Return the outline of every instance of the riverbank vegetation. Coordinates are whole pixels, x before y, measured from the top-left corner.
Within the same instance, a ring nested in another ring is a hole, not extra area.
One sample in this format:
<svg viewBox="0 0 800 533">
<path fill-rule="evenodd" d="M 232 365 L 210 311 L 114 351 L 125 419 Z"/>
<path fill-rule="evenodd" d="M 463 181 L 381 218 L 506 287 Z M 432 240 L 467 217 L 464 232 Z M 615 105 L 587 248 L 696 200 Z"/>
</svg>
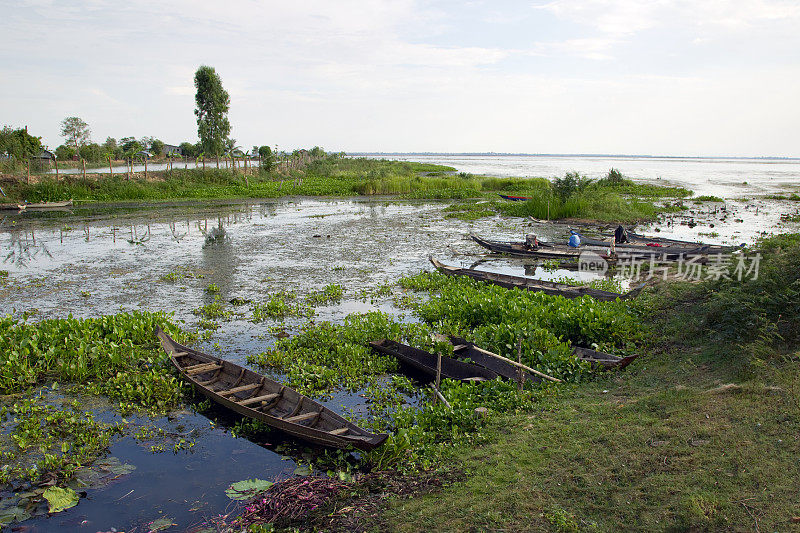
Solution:
<svg viewBox="0 0 800 533">
<path fill-rule="evenodd" d="M 798 522 L 800 511 L 795 497 L 800 467 L 796 459 L 800 446 L 800 331 L 793 310 L 800 309 L 800 276 L 792 266 L 800 262 L 800 235 L 779 236 L 761 242 L 762 268 L 757 279 L 661 284 L 633 302 L 604 303 L 527 295 L 424 274 L 400 281 L 405 290 L 428 293 L 413 304 L 421 324 L 394 323 L 381 315 L 351 317 L 343 326 L 317 325 L 256 359 L 262 364 L 301 369 L 297 359 L 317 359 L 320 368 L 343 370 L 351 361 L 376 356 L 356 352 L 367 338 L 389 335 L 434 350 L 448 350 L 428 339 L 429 330 L 466 333 L 481 344 L 511 356 L 517 338 L 534 339 L 525 349 L 526 361 L 567 379 L 573 384 L 538 386 L 519 393 L 514 385 L 499 381 L 465 384 L 444 380 L 442 390 L 454 407 L 434 406 L 428 398 L 420 408 L 389 407 L 378 426 L 393 432 L 386 444 L 365 457 L 372 468 L 408 471 L 405 479 L 420 479 L 420 494 L 412 495 L 387 480 L 378 496 L 369 490 L 371 475 L 358 475 L 317 508 L 271 525 L 307 530 L 342 527 L 355 523 L 376 529 L 404 531 L 485 529 L 561 531 L 680 530 L 783 530 Z M 572 372 L 557 344 L 595 340 L 607 350 L 636 349 L 643 356 L 623 373 Z M 430 493 L 423 480 L 435 471 L 442 489 Z M 309 367 L 297 384 L 307 383 L 320 369 Z M 475 417 L 475 407 L 488 407 L 488 417 Z M 317 381 L 307 392 L 322 391 L 329 385 Z M 258 513 L 249 513 L 248 522 L 259 524 Z M 543 357 L 558 363 L 542 364 Z"/>
<path fill-rule="evenodd" d="M 632 301 L 597 302 L 587 297 L 571 300 L 426 273 L 404 278 L 391 290 L 380 293 L 414 315 L 375 313 L 351 314 L 341 323 L 315 322 L 310 314 L 297 336 L 279 339 L 273 348 L 250 358 L 251 363 L 282 376 L 282 381 L 313 397 L 324 398 L 345 389 L 365 396 L 367 412 L 343 412 L 365 426 L 392 434 L 382 447 L 359 456 L 331 451 L 310 459 L 311 471 L 339 470 L 344 491 L 324 505 L 280 526 L 315 528 L 337 516 L 367 520 L 376 528 L 403 530 L 471 528 L 614 531 L 634 527 L 651 530 L 747 528 L 757 520 L 762 527 L 779 530 L 800 512 L 795 501 L 800 429 L 800 330 L 796 318 L 800 309 L 800 234 L 762 240 L 758 247 L 763 255 L 758 279 L 662 284 Z M 98 318 L 31 321 L 30 316 L 4 317 L 0 323 L 0 367 L 3 480 L 22 479 L 71 489 L 70 480 L 103 454 L 109 443 L 127 431 L 123 422 L 103 421 L 63 394 L 103 396 L 118 413 L 141 410 L 159 414 L 192 401 L 187 389 L 158 350 L 152 332 L 156 322 L 185 343 L 188 337 L 163 314 L 140 312 Z M 521 392 L 515 383 L 496 381 L 465 383 L 443 380 L 441 390 L 453 407 L 433 403 L 431 391 L 400 373 L 397 361 L 369 349 L 368 341 L 387 337 L 450 356 L 453 346 L 432 339 L 431 333 L 460 335 L 499 354 L 515 359 L 519 345 L 524 363 L 566 381 L 562 384 L 526 384 Z M 436 494 L 391 500 L 364 492 L 364 481 L 378 472 L 408 480 L 436 478 L 451 480 Z M 618 354 L 644 354 L 623 373 L 599 373 L 571 355 L 571 346 L 591 346 Z M 317 305 L 340 300 L 343 288 L 331 284 L 303 298 L 280 296 L 289 305 Z M 265 426 L 248 421 L 234 429 L 240 435 L 269 434 Z M 264 307 L 263 319 L 280 320 L 284 313 Z M 22 519 L 24 508 L 15 506 L 12 519 Z M 43 499 L 43 491 L 27 497 Z"/>
<path fill-rule="evenodd" d="M 612 169 L 604 179 L 590 180 L 575 173 L 551 180 L 540 178 L 495 178 L 455 172 L 452 168 L 437 165 L 361 158 L 348 158 L 320 152 L 319 156 L 300 168 L 282 167 L 253 169 L 247 174 L 239 170 L 210 168 L 202 169 L 176 169 L 149 173 L 146 180 L 142 174 L 91 175 L 84 178 L 80 175 L 68 174 L 56 181 L 54 176 L 41 178 L 34 183 L 16 182 L 6 186 L 8 198 L 23 202 L 40 202 L 73 199 L 77 204 L 203 199 L 272 198 L 291 196 L 362 196 L 391 195 L 406 199 L 470 199 L 469 203 L 455 205 L 447 215 L 471 220 L 497 214 L 545 219 L 582 218 L 603 221 L 631 222 L 653 218 L 659 213 L 681 208 L 666 201 L 671 198 L 685 198 L 691 194 L 687 189 L 631 182 Z M 499 193 L 530 197 L 527 202 L 510 202 L 499 199 Z M 483 199 L 482 203 L 476 205 L 473 199 Z"/>
</svg>

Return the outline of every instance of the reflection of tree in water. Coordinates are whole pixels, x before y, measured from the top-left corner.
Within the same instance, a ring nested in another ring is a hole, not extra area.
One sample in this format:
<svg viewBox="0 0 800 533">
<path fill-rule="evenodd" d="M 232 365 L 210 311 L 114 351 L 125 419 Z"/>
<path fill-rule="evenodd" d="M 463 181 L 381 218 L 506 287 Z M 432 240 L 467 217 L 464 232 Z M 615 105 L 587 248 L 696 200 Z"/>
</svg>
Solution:
<svg viewBox="0 0 800 533">
<path fill-rule="evenodd" d="M 25 267 L 40 254 L 42 254 L 49 258 L 53 257 L 47 248 L 46 244 L 40 240 L 37 244 L 34 230 L 9 230 L 10 242 L 9 240 L 8 252 L 3 262 Z"/>
<path fill-rule="evenodd" d="M 220 288 L 219 295 L 223 301 L 227 301 L 230 296 L 231 286 L 238 263 L 233 245 L 224 225 L 232 223 L 229 216 L 224 220 L 221 216 L 217 221 L 217 225 L 209 229 L 207 220 L 198 223 L 198 228 L 205 237 L 202 252 L 201 268 L 205 272 L 209 272 L 207 282 L 217 284 Z M 216 295 L 205 291 L 203 297 L 205 304 L 212 303 Z"/>
</svg>

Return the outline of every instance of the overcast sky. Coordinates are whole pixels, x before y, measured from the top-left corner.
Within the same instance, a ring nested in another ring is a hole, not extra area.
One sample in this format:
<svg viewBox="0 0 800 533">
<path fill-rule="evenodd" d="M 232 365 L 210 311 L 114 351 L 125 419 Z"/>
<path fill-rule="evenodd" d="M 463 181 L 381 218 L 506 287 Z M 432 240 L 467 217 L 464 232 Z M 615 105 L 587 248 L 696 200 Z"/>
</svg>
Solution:
<svg viewBox="0 0 800 533">
<path fill-rule="evenodd" d="M 196 140 L 193 75 L 199 65 L 214 66 L 231 96 L 232 135 L 242 147 L 267 144 L 286 149 L 318 145 L 334 151 L 593 153 L 677 155 L 800 156 L 800 2 L 775 0 L 557 0 L 552 2 L 478 1 L 315 1 L 180 0 L 171 2 L 82 0 L 42 1 L 1 0 L 3 18 L 0 28 L 0 125 L 25 126 L 52 147 L 60 144 L 59 123 L 65 116 L 78 116 L 90 123 L 93 141 L 103 142 L 107 136 L 155 136 L 170 144 Z"/>
</svg>

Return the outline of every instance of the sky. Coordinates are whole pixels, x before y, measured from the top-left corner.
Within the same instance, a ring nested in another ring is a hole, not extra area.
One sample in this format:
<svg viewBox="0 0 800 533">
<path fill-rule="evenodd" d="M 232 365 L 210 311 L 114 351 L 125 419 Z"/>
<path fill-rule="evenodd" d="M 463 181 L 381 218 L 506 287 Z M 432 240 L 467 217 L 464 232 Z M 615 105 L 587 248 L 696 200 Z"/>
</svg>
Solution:
<svg viewBox="0 0 800 533">
<path fill-rule="evenodd" d="M 107 137 L 152 136 L 171 144 L 196 140 L 193 75 L 200 65 L 214 66 L 230 96 L 231 135 L 242 148 L 267 144 L 285 150 L 318 145 L 330 151 L 586 153 L 709 156 L 800 156 L 800 3 L 796 0 L 574 0 L 534 1 L 296 0 L 292 2 L 241 0 L 110 1 L 98 0 L 22 1 L 0 0 L 3 21 L 0 33 L 0 125 L 25 126 L 52 148 L 62 143 L 59 124 L 64 117 L 79 116 L 91 126 L 93 141 L 102 143 Z"/>
</svg>

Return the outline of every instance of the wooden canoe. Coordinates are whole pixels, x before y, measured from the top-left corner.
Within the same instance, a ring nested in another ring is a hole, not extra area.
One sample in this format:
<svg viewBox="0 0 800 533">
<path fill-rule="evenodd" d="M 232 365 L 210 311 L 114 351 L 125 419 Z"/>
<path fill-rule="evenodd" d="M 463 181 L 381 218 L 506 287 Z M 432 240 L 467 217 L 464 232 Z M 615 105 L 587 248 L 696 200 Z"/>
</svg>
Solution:
<svg viewBox="0 0 800 533">
<path fill-rule="evenodd" d="M 241 415 L 261 421 L 290 435 L 312 443 L 339 448 L 355 447 L 364 450 L 370 450 L 382 444 L 388 435 L 370 433 L 313 400 L 273 380 L 228 361 L 203 353 L 177 343 L 157 326 L 156 333 L 162 347 L 168 354 L 173 364 L 184 378 L 192 384 L 197 391 L 222 406 L 232 410 Z"/>
<path fill-rule="evenodd" d="M 377 351 L 385 354 L 394 356 L 403 363 L 414 368 L 435 379 L 437 364 L 437 356 L 426 351 L 386 339 L 370 342 L 371 347 Z M 450 357 L 442 356 L 441 361 L 441 377 L 464 381 L 485 380 L 491 380 L 499 376 L 496 372 L 480 366 L 459 361 Z"/>
<path fill-rule="evenodd" d="M 553 295 L 558 295 L 570 298 L 575 298 L 588 295 L 600 301 L 612 301 L 619 298 L 624 300 L 635 297 L 641 291 L 643 285 L 624 294 L 607 291 L 584 286 L 576 286 L 560 283 L 504 274 L 481 271 L 467 268 L 445 265 L 434 258 L 430 257 L 431 262 L 437 270 L 447 275 L 454 276 L 464 276 L 484 282 L 493 284 L 507 288 L 516 288 Z"/>
<path fill-rule="evenodd" d="M 652 254 L 683 254 L 688 256 L 695 255 L 726 253 L 731 252 L 739 248 L 738 246 L 710 245 L 700 243 L 682 242 L 662 242 L 647 239 L 643 241 L 615 244 L 616 249 L 624 252 L 633 251 Z M 613 236 L 609 237 L 604 240 L 596 239 L 580 235 L 581 245 L 603 247 L 608 248 L 610 245 L 609 241 Z M 659 246 L 648 246 L 648 243 L 661 245 Z"/>
<path fill-rule="evenodd" d="M 515 381 L 519 381 L 519 372 L 522 372 L 525 380 L 535 383 L 541 382 L 542 378 L 525 370 L 523 370 L 507 362 L 487 354 L 483 351 L 479 350 L 474 344 L 461 337 L 449 336 L 448 339 L 453 344 L 454 355 L 459 358 L 468 359 L 473 363 L 493 371 L 504 378 Z"/>
<path fill-rule="evenodd" d="M 69 207 L 73 206 L 73 200 L 71 199 L 66 201 L 54 202 L 30 203 L 24 205 L 28 209 L 43 209 L 60 208 Z"/>
<path fill-rule="evenodd" d="M 0 203 L 0 210 L 23 210 L 26 208 L 26 204 L 6 203 Z"/>
<path fill-rule="evenodd" d="M 529 197 L 519 196 L 507 195 L 499 194 L 500 197 L 507 200 L 514 201 L 526 201 L 532 199 Z"/>
<path fill-rule="evenodd" d="M 587 348 L 578 347 L 574 347 L 573 352 L 578 358 L 591 363 L 593 368 L 600 367 L 611 369 L 612 368 L 623 369 L 639 356 L 637 354 L 625 357 L 621 357 Z"/>
<path fill-rule="evenodd" d="M 601 246 L 585 245 L 576 248 L 561 244 L 544 243 L 532 248 L 521 242 L 500 242 L 483 239 L 475 235 L 471 235 L 472 239 L 481 246 L 493 252 L 524 257 L 533 257 L 551 259 L 566 259 L 579 260 L 581 254 L 585 252 L 593 252 L 608 263 L 613 264 L 621 260 L 648 260 L 652 258 L 662 261 L 677 261 L 683 257 L 708 255 L 708 246 L 703 246 L 696 248 L 658 247 L 638 246 L 633 249 L 620 249 L 615 256 L 608 255 L 608 242 Z"/>
</svg>

